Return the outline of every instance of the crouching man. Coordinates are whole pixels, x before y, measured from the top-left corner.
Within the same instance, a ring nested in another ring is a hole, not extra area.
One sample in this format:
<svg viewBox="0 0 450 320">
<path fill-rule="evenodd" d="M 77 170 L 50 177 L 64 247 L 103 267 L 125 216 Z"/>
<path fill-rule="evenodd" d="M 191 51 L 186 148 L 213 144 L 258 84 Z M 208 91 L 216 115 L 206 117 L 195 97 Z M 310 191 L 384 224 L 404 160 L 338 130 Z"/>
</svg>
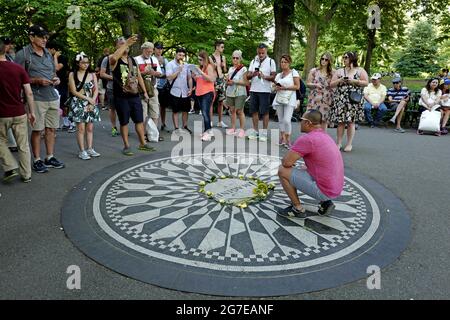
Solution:
<svg viewBox="0 0 450 320">
<path fill-rule="evenodd" d="M 298 138 L 290 150 L 282 160 L 282 164 L 279 168 L 278 174 L 282 185 L 292 203 L 290 206 L 278 212 L 282 216 L 290 218 L 305 218 L 308 216 L 305 209 L 302 205 L 297 194 L 297 190 L 302 192 L 319 201 L 320 203 L 318 211 L 319 215 L 326 215 L 331 213 L 335 206 L 331 199 L 339 197 L 343 189 L 344 179 L 344 169 L 342 157 L 340 152 L 333 140 L 321 127 L 322 119 L 322 114 L 316 110 L 310 110 L 305 113 L 301 119 L 301 132 L 307 133 Z M 300 158 L 304 158 L 305 167 L 301 168 L 293 167 Z"/>
</svg>

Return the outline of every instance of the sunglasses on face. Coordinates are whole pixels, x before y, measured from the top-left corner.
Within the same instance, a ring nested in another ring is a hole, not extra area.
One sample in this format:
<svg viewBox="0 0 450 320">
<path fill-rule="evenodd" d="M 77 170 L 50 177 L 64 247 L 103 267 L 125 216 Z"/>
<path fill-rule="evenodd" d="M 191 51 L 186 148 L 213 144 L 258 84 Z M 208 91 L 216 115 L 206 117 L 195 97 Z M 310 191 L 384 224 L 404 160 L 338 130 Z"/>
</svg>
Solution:
<svg viewBox="0 0 450 320">
<path fill-rule="evenodd" d="M 347 56 L 343 56 L 343 59 L 348 59 L 350 57 Z"/>
<path fill-rule="evenodd" d="M 393 82 L 394 85 L 397 84 L 401 83 L 399 82 Z"/>
<path fill-rule="evenodd" d="M 321 58 L 321 61 L 329 61 L 329 59 L 327 58 Z"/>
<path fill-rule="evenodd" d="M 237 57 L 232 57 L 232 59 L 236 59 L 237 60 L 241 58 Z"/>
</svg>

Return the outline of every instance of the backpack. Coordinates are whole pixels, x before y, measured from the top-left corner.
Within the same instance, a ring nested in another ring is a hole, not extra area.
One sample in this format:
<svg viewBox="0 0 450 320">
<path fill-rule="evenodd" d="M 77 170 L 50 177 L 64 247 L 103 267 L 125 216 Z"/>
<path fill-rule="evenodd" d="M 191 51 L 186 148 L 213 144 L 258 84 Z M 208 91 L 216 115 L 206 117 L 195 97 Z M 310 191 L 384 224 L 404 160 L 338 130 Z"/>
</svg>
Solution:
<svg viewBox="0 0 450 320">
<path fill-rule="evenodd" d="M 139 93 L 139 86 L 137 76 L 134 72 L 133 65 L 131 57 L 128 57 L 128 65 L 129 71 L 125 83 L 122 87 L 123 92 L 126 93 L 135 95 Z"/>
</svg>

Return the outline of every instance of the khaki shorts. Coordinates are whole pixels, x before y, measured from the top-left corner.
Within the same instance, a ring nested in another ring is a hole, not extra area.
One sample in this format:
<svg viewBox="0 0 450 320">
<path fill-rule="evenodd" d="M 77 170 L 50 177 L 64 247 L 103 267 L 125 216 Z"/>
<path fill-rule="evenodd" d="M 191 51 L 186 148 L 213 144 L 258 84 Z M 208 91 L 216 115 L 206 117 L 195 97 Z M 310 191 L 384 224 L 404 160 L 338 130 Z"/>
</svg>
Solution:
<svg viewBox="0 0 450 320">
<path fill-rule="evenodd" d="M 41 131 L 47 128 L 51 128 L 55 129 L 59 127 L 60 116 L 59 113 L 59 100 L 52 101 L 35 101 L 35 110 L 36 122 L 32 129 L 34 131 Z"/>
<path fill-rule="evenodd" d="M 243 109 L 245 104 L 246 96 L 238 96 L 236 97 L 227 97 L 226 101 L 226 105 L 232 107 L 233 107 L 238 110 L 239 109 Z"/>
<path fill-rule="evenodd" d="M 106 88 L 103 87 L 103 82 L 100 78 L 98 81 L 98 87 L 99 95 L 104 95 L 106 92 Z"/>
<path fill-rule="evenodd" d="M 146 102 L 145 100 L 141 100 L 143 108 L 143 111 L 144 119 L 148 117 L 152 118 L 153 119 L 158 119 L 160 115 L 160 107 L 158 97 L 158 90 L 154 89 L 155 95 L 148 100 L 150 101 Z"/>
</svg>

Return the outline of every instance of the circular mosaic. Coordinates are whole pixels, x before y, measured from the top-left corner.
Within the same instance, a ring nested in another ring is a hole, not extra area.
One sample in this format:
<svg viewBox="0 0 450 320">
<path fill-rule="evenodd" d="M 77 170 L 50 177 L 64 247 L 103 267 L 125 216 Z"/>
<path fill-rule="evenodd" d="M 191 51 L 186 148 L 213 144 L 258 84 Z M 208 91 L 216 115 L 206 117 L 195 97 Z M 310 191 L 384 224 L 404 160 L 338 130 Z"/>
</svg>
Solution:
<svg viewBox="0 0 450 320">
<path fill-rule="evenodd" d="M 384 207 L 367 189 L 346 175 L 343 194 L 335 201 L 336 209 L 328 216 L 312 215 L 305 219 L 288 219 L 278 215 L 276 211 L 289 205 L 289 199 L 281 187 L 277 173 L 281 160 L 277 157 L 243 154 L 219 154 L 153 159 L 116 171 L 112 174 L 99 180 L 90 191 L 83 204 L 89 227 L 108 244 L 117 247 L 117 255 L 124 251 L 138 263 L 144 261 L 152 266 L 151 276 L 129 275 L 158 285 L 181 290 L 217 294 L 240 295 L 270 295 L 291 293 L 292 289 L 280 290 L 291 277 L 309 277 L 313 274 L 326 273 L 333 269 L 338 277 L 340 268 L 348 268 L 350 263 L 378 245 L 386 234 L 390 218 Z M 254 196 L 257 184 L 272 186 L 271 190 L 265 189 L 262 200 L 238 206 Z M 317 201 L 304 194 L 298 193 L 308 212 L 317 212 Z M 167 281 L 168 272 L 175 272 L 180 281 Z M 282 279 L 271 288 L 257 289 L 264 286 L 264 282 L 273 283 L 276 278 Z M 199 290 L 195 279 L 210 279 Z M 323 288 L 323 284 L 315 286 L 308 284 L 305 289 Z M 120 268 L 105 264 L 115 270 L 128 274 Z M 350 279 L 336 279 L 332 282 L 345 282 Z M 384 265 L 384 258 L 373 264 Z M 260 294 L 249 292 L 256 289 Z M 317 278 L 318 284 L 324 279 Z M 360 269 L 356 273 L 361 277 Z"/>
</svg>

